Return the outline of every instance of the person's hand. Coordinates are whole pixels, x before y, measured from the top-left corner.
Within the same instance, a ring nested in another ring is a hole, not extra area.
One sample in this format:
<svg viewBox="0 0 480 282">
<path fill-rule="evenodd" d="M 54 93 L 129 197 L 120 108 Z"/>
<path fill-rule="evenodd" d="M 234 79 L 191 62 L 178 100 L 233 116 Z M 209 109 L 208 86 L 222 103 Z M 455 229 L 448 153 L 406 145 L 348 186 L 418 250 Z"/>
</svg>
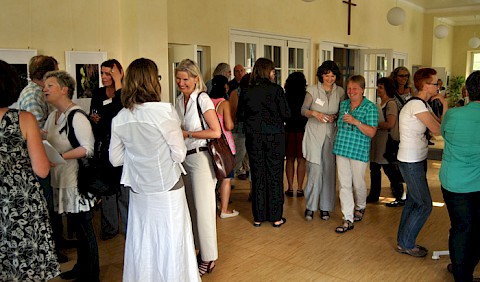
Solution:
<svg viewBox="0 0 480 282">
<path fill-rule="evenodd" d="M 448 102 L 445 97 L 442 96 L 444 95 L 438 94 L 435 95 L 431 97 L 431 101 L 435 100 L 439 100 L 442 104 L 443 105 L 445 106 L 446 104 L 448 107 Z"/>
<path fill-rule="evenodd" d="M 123 75 L 123 70 L 119 70 L 117 66 L 114 64 L 110 72 L 110 74 L 115 82 L 121 82 L 122 79 L 124 74 Z"/>
<path fill-rule="evenodd" d="M 89 116 L 91 120 L 97 124 L 98 124 L 98 123 L 100 120 L 101 119 L 100 115 L 99 115 L 96 113 L 91 113 L 93 114 L 89 114 L 91 115 Z"/>
<path fill-rule="evenodd" d="M 359 121 L 356 119 L 350 114 L 344 114 L 343 119 L 343 121 L 349 124 L 355 125 L 358 124 Z"/>
<path fill-rule="evenodd" d="M 324 123 L 333 122 L 334 120 L 334 115 L 325 114 L 320 112 L 314 111 L 313 110 L 312 116 L 316 118 L 319 122 Z"/>
<path fill-rule="evenodd" d="M 188 138 L 188 131 L 182 130 L 183 137 L 184 139 Z"/>
</svg>

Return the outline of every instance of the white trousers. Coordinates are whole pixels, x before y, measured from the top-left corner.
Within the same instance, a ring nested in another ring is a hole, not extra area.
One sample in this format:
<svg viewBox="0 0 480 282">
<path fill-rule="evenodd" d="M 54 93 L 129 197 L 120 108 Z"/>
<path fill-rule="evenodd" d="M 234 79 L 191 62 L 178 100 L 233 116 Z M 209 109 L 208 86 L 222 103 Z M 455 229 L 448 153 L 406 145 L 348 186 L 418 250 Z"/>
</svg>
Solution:
<svg viewBox="0 0 480 282">
<path fill-rule="evenodd" d="M 336 158 L 337 168 L 340 188 L 339 195 L 342 213 L 344 219 L 353 222 L 354 210 L 358 210 L 365 209 L 366 205 L 367 190 L 366 185 L 365 178 L 367 163 L 360 161 L 351 159 L 337 155 Z"/>
<path fill-rule="evenodd" d="M 208 261 L 217 260 L 218 256 L 216 224 L 216 198 L 215 194 L 216 178 L 214 173 L 212 161 L 210 156 L 206 150 L 187 156 L 184 163 L 187 174 L 183 178 L 186 190 L 187 200 L 191 216 L 196 249 L 200 250 L 201 257 L 203 261 Z"/>
</svg>

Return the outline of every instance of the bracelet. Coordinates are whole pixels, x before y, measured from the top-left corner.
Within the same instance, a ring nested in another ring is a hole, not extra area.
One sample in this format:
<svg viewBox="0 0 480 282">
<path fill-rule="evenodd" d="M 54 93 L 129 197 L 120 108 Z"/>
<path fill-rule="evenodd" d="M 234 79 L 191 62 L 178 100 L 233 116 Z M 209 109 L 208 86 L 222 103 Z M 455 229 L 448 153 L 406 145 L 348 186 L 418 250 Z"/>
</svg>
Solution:
<svg viewBox="0 0 480 282">
<path fill-rule="evenodd" d="M 358 122 L 357 127 L 363 124 L 362 123 L 360 120 L 359 123 Z"/>
<path fill-rule="evenodd" d="M 193 132 L 188 131 L 188 138 L 193 138 L 192 133 Z"/>
</svg>

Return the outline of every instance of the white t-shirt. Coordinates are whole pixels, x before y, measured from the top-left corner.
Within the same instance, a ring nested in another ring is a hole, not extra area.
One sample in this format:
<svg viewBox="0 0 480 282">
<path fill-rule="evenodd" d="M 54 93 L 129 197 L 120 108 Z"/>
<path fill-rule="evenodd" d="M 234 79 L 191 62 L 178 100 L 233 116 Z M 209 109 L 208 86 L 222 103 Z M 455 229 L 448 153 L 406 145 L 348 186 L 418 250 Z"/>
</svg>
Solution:
<svg viewBox="0 0 480 282">
<path fill-rule="evenodd" d="M 425 132 L 427 128 L 416 116 L 417 114 L 429 111 L 429 110 L 421 100 L 412 100 L 405 104 L 400 113 L 399 120 L 400 141 L 398 155 L 397 157 L 399 161 L 406 162 L 417 162 L 425 160 L 427 158 L 428 150 L 428 142 L 425 136 Z"/>
</svg>

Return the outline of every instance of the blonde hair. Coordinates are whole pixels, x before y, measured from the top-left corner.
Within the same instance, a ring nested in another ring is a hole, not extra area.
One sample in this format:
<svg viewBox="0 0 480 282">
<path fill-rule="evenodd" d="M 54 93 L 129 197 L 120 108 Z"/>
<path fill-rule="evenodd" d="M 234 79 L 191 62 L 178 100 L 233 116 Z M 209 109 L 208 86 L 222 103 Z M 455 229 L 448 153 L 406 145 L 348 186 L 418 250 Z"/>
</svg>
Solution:
<svg viewBox="0 0 480 282">
<path fill-rule="evenodd" d="M 206 92 L 207 88 L 203 79 L 200 69 L 196 63 L 192 60 L 188 59 L 183 59 L 175 69 L 175 76 L 178 72 L 182 71 L 187 73 L 190 77 L 196 78 L 199 80 L 198 81 L 195 86 L 195 90 L 198 90 L 198 92 Z"/>
</svg>

